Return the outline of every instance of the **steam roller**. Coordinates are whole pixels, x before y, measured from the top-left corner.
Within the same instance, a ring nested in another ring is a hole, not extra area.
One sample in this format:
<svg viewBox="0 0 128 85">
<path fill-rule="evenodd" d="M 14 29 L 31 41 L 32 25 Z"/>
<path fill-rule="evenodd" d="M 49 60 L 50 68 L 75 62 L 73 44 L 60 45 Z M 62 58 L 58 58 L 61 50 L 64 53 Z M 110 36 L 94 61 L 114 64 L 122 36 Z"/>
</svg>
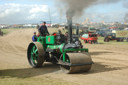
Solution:
<svg viewBox="0 0 128 85">
<path fill-rule="evenodd" d="M 44 62 L 50 62 L 54 64 L 60 65 L 61 70 L 65 73 L 73 73 L 88 72 L 90 70 L 93 63 L 93 62 L 89 54 L 89 52 L 87 48 L 83 48 L 83 46 L 80 41 L 79 38 L 79 30 L 77 25 L 76 34 L 72 34 L 72 21 L 70 18 L 68 21 L 68 36 L 66 36 L 60 32 L 54 33 L 52 35 L 46 36 L 41 36 L 37 37 L 37 42 L 31 42 L 28 47 L 27 54 L 28 61 L 31 66 L 35 68 L 40 67 L 42 66 Z"/>
</svg>

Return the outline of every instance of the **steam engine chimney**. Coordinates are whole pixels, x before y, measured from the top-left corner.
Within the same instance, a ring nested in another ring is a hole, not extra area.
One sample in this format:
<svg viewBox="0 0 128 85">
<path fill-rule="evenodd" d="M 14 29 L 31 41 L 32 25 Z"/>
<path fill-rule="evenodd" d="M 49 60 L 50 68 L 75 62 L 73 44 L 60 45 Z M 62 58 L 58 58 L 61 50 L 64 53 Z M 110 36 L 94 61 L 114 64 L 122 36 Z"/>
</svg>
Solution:
<svg viewBox="0 0 128 85">
<path fill-rule="evenodd" d="M 68 43 L 72 43 L 72 17 L 68 16 L 67 17 L 68 30 Z"/>
<path fill-rule="evenodd" d="M 67 18 L 68 30 L 68 43 L 72 43 L 72 24 L 73 12 L 69 10 L 67 12 Z"/>
</svg>

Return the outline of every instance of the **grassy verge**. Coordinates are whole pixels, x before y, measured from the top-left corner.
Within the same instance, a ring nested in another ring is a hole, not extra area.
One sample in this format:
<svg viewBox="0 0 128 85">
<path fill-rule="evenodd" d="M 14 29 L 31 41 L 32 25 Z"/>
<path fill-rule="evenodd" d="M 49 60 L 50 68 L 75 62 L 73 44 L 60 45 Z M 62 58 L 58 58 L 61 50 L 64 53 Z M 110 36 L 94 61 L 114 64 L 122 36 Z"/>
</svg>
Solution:
<svg viewBox="0 0 128 85">
<path fill-rule="evenodd" d="M 1 29 L 1 30 L 4 34 L 8 34 L 9 33 L 9 29 Z"/>
<path fill-rule="evenodd" d="M 18 28 L 11 28 L 7 29 L 1 29 L 1 30 L 4 34 L 5 35 L 13 31 L 18 30 Z"/>
<path fill-rule="evenodd" d="M 49 77 L 45 77 L 41 78 L 43 77 L 39 78 L 41 77 L 37 78 L 26 78 L 22 79 L 16 78 L 0 78 L 0 85 L 79 85 L 73 82 L 70 82 L 58 79 L 55 79 L 54 77 L 54 79 L 48 76 Z"/>
<path fill-rule="evenodd" d="M 1 30 L 4 34 L 5 35 L 11 32 L 22 29 L 34 29 L 32 28 L 10 28 L 8 29 L 1 29 Z"/>
</svg>

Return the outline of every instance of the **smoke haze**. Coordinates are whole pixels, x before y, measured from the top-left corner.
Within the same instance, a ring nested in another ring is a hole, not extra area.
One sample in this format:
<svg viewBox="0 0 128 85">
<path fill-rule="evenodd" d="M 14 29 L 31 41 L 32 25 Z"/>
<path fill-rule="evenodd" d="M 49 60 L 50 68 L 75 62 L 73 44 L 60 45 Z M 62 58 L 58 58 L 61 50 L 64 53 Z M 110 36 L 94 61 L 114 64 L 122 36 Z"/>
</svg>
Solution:
<svg viewBox="0 0 128 85">
<path fill-rule="evenodd" d="M 128 23 L 128 11 L 125 15 L 124 20 L 124 22 Z M 123 5 L 124 7 L 128 9 L 128 1 L 125 1 Z"/>
<path fill-rule="evenodd" d="M 72 16 L 81 16 L 83 14 L 84 10 L 85 9 L 86 9 L 92 6 L 100 4 L 106 4 L 115 3 L 121 0 L 57 0 L 62 3 L 63 3 L 64 7 L 66 7 L 66 9 L 67 13 L 66 13 L 69 17 L 69 15 Z"/>
</svg>

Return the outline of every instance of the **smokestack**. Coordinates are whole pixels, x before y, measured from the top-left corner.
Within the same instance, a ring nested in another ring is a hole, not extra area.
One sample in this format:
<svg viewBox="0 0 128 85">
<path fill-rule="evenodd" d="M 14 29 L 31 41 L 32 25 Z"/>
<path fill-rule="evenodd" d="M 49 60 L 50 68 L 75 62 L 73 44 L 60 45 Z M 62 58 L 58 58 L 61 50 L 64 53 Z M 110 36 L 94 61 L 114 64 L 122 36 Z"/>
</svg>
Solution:
<svg viewBox="0 0 128 85">
<path fill-rule="evenodd" d="M 79 24 L 77 24 L 76 27 L 76 35 L 79 35 Z"/>
<path fill-rule="evenodd" d="M 72 43 L 72 24 L 73 12 L 69 10 L 67 12 L 67 18 L 68 30 L 68 43 Z"/>
</svg>

